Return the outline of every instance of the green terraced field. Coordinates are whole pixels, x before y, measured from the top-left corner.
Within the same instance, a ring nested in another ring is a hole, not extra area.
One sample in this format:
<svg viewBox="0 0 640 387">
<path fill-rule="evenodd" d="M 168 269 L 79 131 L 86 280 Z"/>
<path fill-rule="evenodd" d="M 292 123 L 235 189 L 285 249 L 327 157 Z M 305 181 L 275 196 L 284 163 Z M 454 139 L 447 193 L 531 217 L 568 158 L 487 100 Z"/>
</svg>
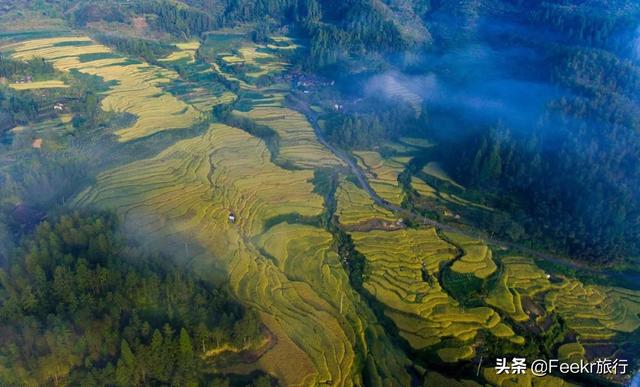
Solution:
<svg viewBox="0 0 640 387">
<path fill-rule="evenodd" d="M 444 291 L 437 280 L 441 262 L 448 262 L 455 257 L 455 249 L 450 245 L 438 237 L 434 229 L 406 229 L 395 231 L 383 231 L 355 232 L 351 234 L 357 250 L 366 255 L 368 271 L 364 287 L 387 308 L 385 312 L 394 322 L 402 335 L 414 348 L 420 349 L 437 344 L 444 338 L 451 337 L 456 338 L 464 342 L 472 340 L 480 329 L 492 329 L 500 323 L 500 317 L 493 309 L 486 307 L 464 308 Z M 446 361 L 457 355 L 471 356 L 469 348 L 456 352 L 451 349 L 441 353 L 441 358 Z"/>
</svg>

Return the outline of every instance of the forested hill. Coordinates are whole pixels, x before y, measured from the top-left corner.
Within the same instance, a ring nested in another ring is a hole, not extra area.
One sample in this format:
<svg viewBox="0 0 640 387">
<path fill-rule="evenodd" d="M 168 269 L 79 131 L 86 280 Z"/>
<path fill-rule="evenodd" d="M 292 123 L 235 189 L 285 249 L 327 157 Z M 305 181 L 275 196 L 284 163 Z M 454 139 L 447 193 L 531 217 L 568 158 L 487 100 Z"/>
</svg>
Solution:
<svg viewBox="0 0 640 387">
<path fill-rule="evenodd" d="M 124 23 L 135 17 L 145 17 L 155 30 L 169 33 L 177 37 L 198 37 L 207 31 L 237 25 L 241 23 L 255 23 L 256 38 L 264 37 L 272 31 L 285 26 L 309 42 L 307 51 L 299 57 L 299 63 L 308 69 L 315 70 L 341 65 L 341 69 L 357 70 L 382 66 L 388 59 L 385 55 L 392 56 L 407 49 L 430 46 L 431 36 L 422 18 L 429 9 L 425 2 L 402 0 L 375 1 L 367 0 L 351 0 L 339 2 L 324 0 L 187 0 L 182 2 L 163 0 L 148 0 L 131 2 L 123 0 L 105 1 L 81 0 L 48 0 L 48 7 L 39 7 L 39 2 L 18 1 L 0 7 L 0 14 L 15 9 L 34 9 L 58 17 L 63 17 L 76 27 L 85 27 L 93 22 L 107 22 Z"/>
<path fill-rule="evenodd" d="M 462 154 L 446 158 L 449 167 L 459 181 L 475 189 L 509 198 L 507 208 L 512 215 L 510 223 L 524 226 L 527 233 L 516 238 L 542 241 L 555 250 L 588 260 L 606 261 L 639 255 L 640 227 L 640 132 L 638 88 L 640 84 L 640 71 L 637 47 L 637 27 L 640 5 L 630 1 L 565 1 L 554 4 L 533 2 L 506 2 L 474 13 L 474 29 L 455 42 L 444 29 L 434 28 L 436 40 L 445 52 L 449 45 L 479 48 L 487 57 L 459 61 L 450 67 L 469 77 L 450 89 L 453 94 L 464 89 L 468 97 L 484 98 L 484 111 L 463 103 L 456 106 L 449 101 L 435 100 L 426 108 L 433 113 L 431 125 L 439 131 L 456 129 L 456 136 L 448 137 L 449 146 L 459 148 Z M 468 118 L 456 121 L 455 116 Z"/>
<path fill-rule="evenodd" d="M 162 259 L 142 253 L 138 247 L 125 242 L 112 215 L 72 215 L 62 217 L 53 223 L 43 222 L 33 234 L 24 238 L 23 247 L 14 252 L 0 274 L 0 343 L 4 349 L 0 377 L 5 385 L 48 385 L 52 380 L 54 384 L 86 385 L 224 385 L 224 381 L 206 373 L 207 350 L 222 348 L 251 348 L 252 343 L 260 342 L 261 330 L 256 315 L 244 309 L 223 290 L 204 283 L 166 257 Z"/>
</svg>

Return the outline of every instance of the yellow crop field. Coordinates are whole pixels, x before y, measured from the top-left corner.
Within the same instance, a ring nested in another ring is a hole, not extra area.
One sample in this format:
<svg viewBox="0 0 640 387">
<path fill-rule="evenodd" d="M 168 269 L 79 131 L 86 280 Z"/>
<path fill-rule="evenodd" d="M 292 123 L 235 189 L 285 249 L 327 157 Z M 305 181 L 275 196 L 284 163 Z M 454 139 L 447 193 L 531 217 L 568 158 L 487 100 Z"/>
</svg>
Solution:
<svg viewBox="0 0 640 387">
<path fill-rule="evenodd" d="M 358 295 L 351 287 L 346 273 L 342 268 L 338 255 L 331 249 L 333 236 L 326 231 L 315 227 L 282 223 L 273 227 L 258 238 L 256 245 L 277 260 L 276 265 L 287 277 L 301 281 L 321 297 L 322 301 L 305 311 L 309 315 L 299 320 L 301 325 L 310 318 L 318 319 L 319 323 L 335 336 L 326 338 L 330 341 L 313 343 L 324 350 L 324 360 L 329 370 L 338 370 L 342 368 L 342 373 L 348 373 L 355 360 L 354 345 L 367 345 L 364 331 L 359 327 L 367 324 L 365 320 L 374 318 L 362 305 Z M 386 338 L 381 337 L 378 345 L 382 345 L 381 351 L 385 351 L 385 356 L 390 355 L 389 359 L 369 359 L 373 361 L 398 363 L 392 367 L 401 367 L 403 362 Z M 400 383 L 406 381 L 401 375 L 395 382 Z M 348 323 L 356 320 L 356 325 Z M 337 322 L 341 325 L 331 326 Z M 313 339 L 310 335 L 307 340 Z"/>
<path fill-rule="evenodd" d="M 125 112 L 135 115 L 137 119 L 133 126 L 116 131 L 118 140 L 124 142 L 151 135 L 168 129 L 190 127 L 200 119 L 199 113 L 193 108 L 161 89 L 161 85 L 169 82 L 178 76 L 174 72 L 146 64 L 125 63 L 125 58 L 98 59 L 82 61 L 80 56 L 94 54 L 112 54 L 111 49 L 99 44 L 92 44 L 79 46 L 67 45 L 56 45 L 72 42 L 91 42 L 91 39 L 84 37 L 61 37 L 57 38 L 39 39 L 11 44 L 2 49 L 11 51 L 12 58 L 26 60 L 36 57 L 41 57 L 52 62 L 58 70 L 67 71 L 74 69 L 80 72 L 99 76 L 107 82 L 113 81 L 117 82 L 105 94 L 101 107 L 104 111 Z"/>
<path fill-rule="evenodd" d="M 259 124 L 270 127 L 279 135 L 279 152 L 277 160 L 283 162 L 289 162 L 298 167 L 305 168 L 342 165 L 341 161 L 326 148 L 319 143 L 311 126 L 304 115 L 292 109 L 272 107 L 256 107 L 248 112 L 234 111 L 239 116 L 248 118 Z"/>
<path fill-rule="evenodd" d="M 380 328 L 370 324 L 375 318 L 351 288 L 336 254 L 329 250 L 333 239 L 326 231 L 309 226 L 281 224 L 265 230 L 265 221 L 275 216 L 293 213 L 312 216 L 322 213 L 322 198 L 313 192 L 312 171 L 293 171 L 282 169 L 271 162 L 269 152 L 264 142 L 238 129 L 216 123 L 203 135 L 176 143 L 153 158 L 134 162 L 98 176 L 96 186 L 80 194 L 74 202 L 76 206 L 94 206 L 119 209 L 127 227 L 146 236 L 149 244 L 165 251 L 184 251 L 183 246 L 170 242 L 177 237 L 196 241 L 204 250 L 191 263 L 199 273 L 225 272 L 234 295 L 242 302 L 258 311 L 264 324 L 278 337 L 277 344 L 258 360 L 256 366 L 274 374 L 285 385 L 312 385 L 326 383 L 337 385 L 361 384 L 353 345 L 368 345 L 363 338 L 375 331 L 380 336 L 375 346 L 364 351 L 372 355 L 364 361 L 375 363 L 378 370 L 373 376 L 388 384 L 406 384 L 410 379 L 404 368 L 409 361 L 392 346 Z M 235 213 L 235 224 L 228 221 L 229 212 Z"/>
<path fill-rule="evenodd" d="M 510 315 L 515 321 L 525 321 L 529 319 L 528 315 L 524 312 L 520 296 L 520 293 L 510 290 L 508 286 L 508 274 L 505 273 L 499 280 L 496 287 L 485 299 L 486 303 L 497 308 Z"/>
<path fill-rule="evenodd" d="M 398 177 L 405 167 L 402 163 L 389 159 L 384 159 L 378 152 L 368 151 L 353 152 L 356 157 L 359 166 L 365 171 L 368 180 L 373 190 L 382 198 L 393 204 L 400 205 L 404 198 L 404 193 L 398 182 Z"/>
<path fill-rule="evenodd" d="M 67 88 L 70 86 L 59 80 L 51 80 L 47 81 L 40 81 L 24 83 L 13 83 L 8 86 L 16 90 L 33 90 L 42 89 L 63 88 Z"/>
<path fill-rule="evenodd" d="M 290 50 L 297 47 L 293 45 L 281 47 L 274 45 L 263 45 L 252 43 L 244 43 L 238 48 L 233 50 L 235 53 L 220 53 L 220 58 L 225 64 L 230 65 L 246 64 L 257 70 L 247 71 L 245 75 L 252 78 L 258 78 L 264 75 L 281 72 L 287 68 L 288 64 L 282 61 L 275 55 L 267 51 L 281 50 L 282 49 Z"/>
<path fill-rule="evenodd" d="M 545 292 L 545 304 L 548 312 L 557 312 L 571 329 L 575 330 L 582 339 L 609 339 L 619 332 L 628 333 L 640 328 L 640 292 L 617 288 L 589 285 L 585 285 L 579 281 L 566 278 L 560 284 L 552 284 L 543 270 L 536 266 L 530 258 L 522 257 L 503 257 L 502 261 L 504 269 L 496 287 L 484 300 L 489 304 L 507 313 L 517 321 L 525 321 L 529 319 L 522 306 L 521 296 L 534 297 Z M 566 347 L 571 349 L 573 354 L 575 347 Z"/>
<path fill-rule="evenodd" d="M 612 337 L 617 333 L 631 333 L 640 327 L 640 292 L 625 289 L 591 285 L 585 285 L 576 280 L 567 279 L 554 290 L 547 294 L 545 302 L 548 311 L 557 311 L 565 320 L 568 326 L 574 330 L 584 339 L 607 339 Z"/>
<path fill-rule="evenodd" d="M 426 197 L 436 197 L 436 190 L 432 187 L 427 184 L 422 180 L 412 175 L 411 180 L 411 187 L 420 195 Z"/>
<path fill-rule="evenodd" d="M 501 259 L 504 267 L 503 275 L 506 280 L 506 286 L 511 289 L 515 290 L 519 293 L 532 297 L 551 288 L 551 284 L 545 272 L 537 266 L 534 263 L 530 258 L 514 256 L 516 257 L 505 257 Z"/>
<path fill-rule="evenodd" d="M 365 288 L 387 308 L 385 313 L 396 325 L 401 335 L 417 350 L 439 343 L 442 338 L 452 337 L 465 341 L 472 340 L 480 329 L 492 329 L 500 323 L 500 316 L 492 309 L 487 307 L 463 308 L 441 288 L 437 278 L 441 262 L 449 261 L 455 257 L 454 248 L 437 236 L 435 229 L 406 229 L 394 231 L 383 231 L 355 232 L 351 234 L 357 250 L 367 257 L 367 276 L 364 284 Z M 453 353 L 449 350 L 442 353 L 443 360 Z M 470 356 L 465 348 L 461 355 Z"/>
<path fill-rule="evenodd" d="M 191 42 L 179 43 L 175 44 L 177 50 L 173 52 L 164 58 L 159 59 L 159 61 L 164 62 L 180 61 L 181 60 L 187 59 L 189 63 L 193 63 L 195 60 L 195 55 L 200 46 L 200 42 L 196 41 L 189 41 Z"/>
<path fill-rule="evenodd" d="M 341 224 L 346 226 L 358 224 L 365 221 L 376 219 L 388 222 L 394 222 L 398 219 L 392 212 L 375 204 L 366 192 L 348 180 L 343 180 L 340 184 L 336 192 L 337 207 L 336 214 L 339 218 Z"/>
<path fill-rule="evenodd" d="M 491 275 L 496 270 L 496 266 L 492 259 L 492 253 L 490 248 L 480 241 L 459 234 L 449 233 L 445 235 L 463 250 L 464 255 L 452 265 L 452 270 L 462 274 L 473 274 L 480 279 L 484 279 Z"/>
<path fill-rule="evenodd" d="M 445 362 L 451 363 L 455 363 L 473 357 L 475 352 L 472 347 L 466 346 L 459 347 L 449 347 L 438 349 L 437 352 L 438 356 Z"/>
</svg>

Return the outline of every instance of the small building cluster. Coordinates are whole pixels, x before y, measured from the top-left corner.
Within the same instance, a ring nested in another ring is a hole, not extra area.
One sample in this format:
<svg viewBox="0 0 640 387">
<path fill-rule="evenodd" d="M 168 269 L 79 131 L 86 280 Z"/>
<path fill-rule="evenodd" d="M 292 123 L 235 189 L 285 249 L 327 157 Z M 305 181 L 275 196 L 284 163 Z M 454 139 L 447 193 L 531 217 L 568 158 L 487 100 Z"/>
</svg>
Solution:
<svg viewBox="0 0 640 387">
<path fill-rule="evenodd" d="M 329 87 L 335 85 L 335 81 L 326 79 L 318 76 L 306 74 L 299 72 L 295 72 L 290 76 L 293 89 L 301 91 L 306 94 L 321 88 L 324 87 Z"/>
</svg>

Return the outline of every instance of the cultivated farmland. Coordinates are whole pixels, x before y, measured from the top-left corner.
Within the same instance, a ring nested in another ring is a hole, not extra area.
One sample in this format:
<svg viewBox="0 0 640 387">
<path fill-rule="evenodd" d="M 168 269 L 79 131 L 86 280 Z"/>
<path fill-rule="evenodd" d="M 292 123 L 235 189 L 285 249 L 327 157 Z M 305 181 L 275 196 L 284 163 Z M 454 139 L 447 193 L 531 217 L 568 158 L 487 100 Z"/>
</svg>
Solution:
<svg viewBox="0 0 640 387">
<path fill-rule="evenodd" d="M 398 205 L 401 203 L 404 197 L 404 193 L 398 182 L 398 176 L 403 171 L 405 166 L 400 162 L 389 159 L 382 158 L 379 153 L 371 151 L 359 151 L 354 153 L 357 160 L 358 164 L 366 173 L 371 186 L 381 198 L 391 203 Z"/>
<path fill-rule="evenodd" d="M 48 81 L 40 81 L 24 83 L 13 83 L 8 86 L 16 90 L 36 90 L 41 89 L 62 88 L 66 88 L 70 86 L 59 80 L 50 80 Z"/>
<path fill-rule="evenodd" d="M 386 307 L 385 314 L 393 320 L 403 337 L 416 349 L 420 349 L 437 344 L 444 338 L 455 338 L 463 342 L 471 341 L 480 329 L 492 329 L 500 324 L 500 317 L 493 309 L 486 307 L 464 308 L 444 291 L 437 280 L 441 263 L 453 260 L 456 250 L 446 242 L 439 238 L 434 229 L 405 230 L 387 231 L 354 232 L 352 235 L 356 248 L 367 257 L 369 273 L 363 286 Z M 473 353 L 472 347 L 462 346 L 455 348 L 441 349 L 438 353 L 443 361 L 472 357 Z M 506 333 L 503 327 L 500 334 Z"/>
<path fill-rule="evenodd" d="M 452 266 L 452 270 L 461 274 L 472 274 L 481 279 L 485 279 L 496 270 L 496 266 L 492 259 L 492 252 L 490 248 L 480 241 L 458 234 L 446 233 L 446 236 L 462 249 L 464 253 L 462 257 L 454 262 Z"/>
<path fill-rule="evenodd" d="M 199 267 L 215 267 L 227 273 L 232 291 L 242 302 L 259 310 L 263 321 L 278 338 L 278 344 L 259 360 L 259 365 L 272 372 L 288 384 L 305 385 L 326 382 L 349 385 L 357 382 L 359 374 L 351 369 L 357 364 L 351 349 L 353 345 L 363 345 L 363 335 L 376 333 L 379 337 L 369 362 L 375 363 L 378 370 L 374 376 L 383 380 L 387 376 L 405 381 L 406 375 L 402 368 L 406 360 L 387 343 L 383 332 L 370 323 L 363 314 L 369 313 L 349 287 L 336 255 L 328 249 L 332 239 L 326 232 L 309 226 L 281 225 L 265 230 L 265 222 L 274 217 L 294 213 L 306 216 L 319 215 L 322 211 L 322 198 L 312 192 L 312 171 L 288 171 L 271 163 L 269 152 L 264 142 L 236 128 L 215 124 L 205 135 L 179 142 L 153 158 L 133 163 L 98 176 L 97 186 L 79 196 L 75 204 L 79 206 L 93 205 L 119 209 L 132 229 L 155 238 L 149 243 L 171 249 L 166 242 L 180 235 L 189 235 L 205 248 L 206 253 L 197 257 L 193 264 Z M 236 222 L 231 224 L 227 218 L 231 211 L 236 215 Z M 183 246 L 173 247 L 184 252 Z"/>
<path fill-rule="evenodd" d="M 339 222 L 343 225 L 348 226 L 357 224 L 374 219 L 381 220 L 387 222 L 393 222 L 397 221 L 397 217 L 392 212 L 377 205 L 373 201 L 365 191 L 357 186 L 353 183 L 347 180 L 343 180 L 339 185 L 336 194 L 337 207 L 336 214 L 339 218 Z"/>
<path fill-rule="evenodd" d="M 310 168 L 341 165 L 341 161 L 319 143 L 311 126 L 302 113 L 290 109 L 274 107 L 262 107 L 258 106 L 247 112 L 236 112 L 237 115 L 248 118 L 259 124 L 271 128 L 277 133 L 279 140 L 279 149 L 277 161 L 291 164 L 297 167 Z"/>
<path fill-rule="evenodd" d="M 36 57 L 41 57 L 52 62 L 57 69 L 63 71 L 77 70 L 82 73 L 96 75 L 112 85 L 102 100 L 102 109 L 106 111 L 123 112 L 134 114 L 138 118 L 132 126 L 118 130 L 116 134 L 119 141 L 124 142 L 148 136 L 169 129 L 190 127 L 200 119 L 199 113 L 193 108 L 163 90 L 162 86 L 170 82 L 178 76 L 172 71 L 141 63 L 132 62 L 115 54 L 107 47 L 94 43 L 87 37 L 62 37 L 33 40 L 11 44 L 3 47 L 3 51 L 9 51 L 14 59 L 27 60 Z"/>
</svg>

